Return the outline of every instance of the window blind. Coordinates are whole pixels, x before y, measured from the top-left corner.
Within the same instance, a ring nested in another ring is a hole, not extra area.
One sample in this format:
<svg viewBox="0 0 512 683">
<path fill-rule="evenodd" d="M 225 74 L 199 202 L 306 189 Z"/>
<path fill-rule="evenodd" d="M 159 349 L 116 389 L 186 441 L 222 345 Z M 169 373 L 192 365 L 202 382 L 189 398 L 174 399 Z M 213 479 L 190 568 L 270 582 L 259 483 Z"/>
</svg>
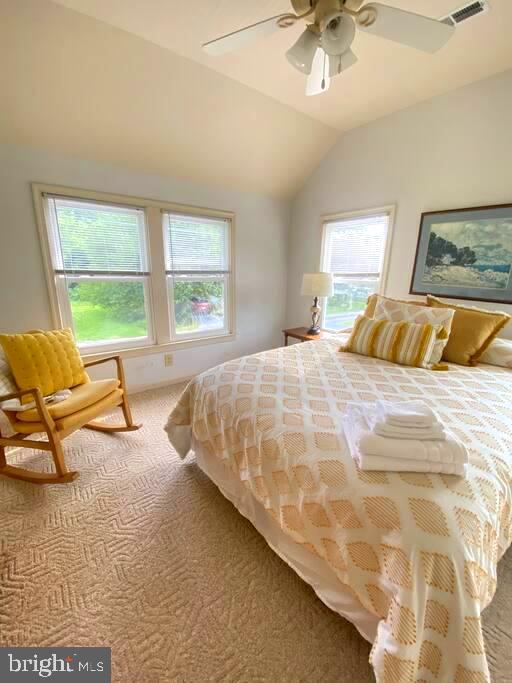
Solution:
<svg viewBox="0 0 512 683">
<path fill-rule="evenodd" d="M 87 275 L 149 275 L 146 253 L 144 213 L 142 209 L 70 199 L 53 196 L 48 198 L 48 207 L 53 214 L 51 239 L 55 270 L 58 274 Z"/>
<path fill-rule="evenodd" d="M 230 222 L 225 219 L 219 219 L 197 216 L 190 216 L 168 213 L 165 216 L 165 244 L 166 268 L 167 274 L 222 273 L 229 273 L 229 232 Z"/>
<path fill-rule="evenodd" d="M 379 275 L 381 270 L 385 247 L 389 218 L 389 214 L 380 214 L 347 219 L 336 220 L 326 223 L 326 247 L 324 268 L 329 272 L 341 275 Z"/>
</svg>

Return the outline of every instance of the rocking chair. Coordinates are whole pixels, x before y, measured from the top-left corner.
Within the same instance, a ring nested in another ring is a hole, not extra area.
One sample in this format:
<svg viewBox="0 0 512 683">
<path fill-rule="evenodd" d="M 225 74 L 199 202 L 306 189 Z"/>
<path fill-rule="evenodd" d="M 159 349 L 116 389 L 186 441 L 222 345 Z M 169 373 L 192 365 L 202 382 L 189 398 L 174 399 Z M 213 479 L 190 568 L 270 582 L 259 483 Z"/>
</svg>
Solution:
<svg viewBox="0 0 512 683">
<path fill-rule="evenodd" d="M 36 406 L 29 410 L 10 409 L 2 408 L 15 433 L 9 437 L 3 435 L 0 427 L 0 475 L 37 484 L 72 482 L 78 475 L 78 471 L 69 471 L 66 466 L 62 444 L 63 439 L 81 427 L 102 432 L 127 432 L 139 429 L 141 425 L 133 422 L 132 416 L 126 392 L 124 371 L 121 357 L 117 355 L 84 363 L 85 368 L 112 361 L 117 364 L 117 378 L 85 382 L 72 388 L 70 396 L 61 402 L 46 404 L 39 388 L 11 392 L 0 397 L 0 403 L 14 399 L 21 399 L 25 396 L 31 396 Z M 7 464 L 5 447 L 22 447 L 45 450 L 51 452 L 55 467 L 55 473 L 39 472 Z M 124 418 L 124 424 L 111 424 L 95 420 L 104 412 L 120 405 Z M 37 433 L 46 433 L 47 440 L 38 440 L 26 438 Z"/>
</svg>

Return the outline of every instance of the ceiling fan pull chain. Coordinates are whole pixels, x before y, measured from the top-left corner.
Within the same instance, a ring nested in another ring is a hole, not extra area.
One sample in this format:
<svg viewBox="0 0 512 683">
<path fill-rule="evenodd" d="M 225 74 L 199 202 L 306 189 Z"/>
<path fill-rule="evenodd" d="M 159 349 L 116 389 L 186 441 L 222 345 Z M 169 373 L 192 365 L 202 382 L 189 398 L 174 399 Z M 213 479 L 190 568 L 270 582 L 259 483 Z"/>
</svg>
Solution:
<svg viewBox="0 0 512 683">
<path fill-rule="evenodd" d="M 321 89 L 324 90 L 325 90 L 326 85 L 326 81 L 325 77 L 326 73 L 326 65 L 327 55 L 324 51 L 323 70 L 323 76 L 321 84 Z"/>
</svg>

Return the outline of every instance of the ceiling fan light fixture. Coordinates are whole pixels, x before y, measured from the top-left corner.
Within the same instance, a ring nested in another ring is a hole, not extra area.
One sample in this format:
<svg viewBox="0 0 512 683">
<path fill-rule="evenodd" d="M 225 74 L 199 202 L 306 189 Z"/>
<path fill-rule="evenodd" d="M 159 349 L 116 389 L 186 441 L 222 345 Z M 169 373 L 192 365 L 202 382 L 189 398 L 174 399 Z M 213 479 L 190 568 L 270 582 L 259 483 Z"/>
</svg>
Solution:
<svg viewBox="0 0 512 683">
<path fill-rule="evenodd" d="M 327 54 L 331 56 L 339 56 L 346 52 L 351 46 L 355 38 L 356 28 L 354 21 L 349 15 L 343 12 L 333 12 L 325 17 L 324 24 L 325 28 L 322 32 L 320 40 L 322 47 Z"/>
<path fill-rule="evenodd" d="M 292 47 L 286 52 L 286 56 L 291 65 L 303 73 L 309 75 L 311 72 L 313 61 L 318 45 L 318 37 L 314 32 L 307 28 L 301 35 Z"/>
<path fill-rule="evenodd" d="M 433 53 L 442 48 L 453 34 L 455 25 L 467 17 L 483 12 L 488 6 L 489 0 L 476 0 L 443 19 L 434 19 L 388 5 L 386 0 L 379 2 L 364 0 L 291 0 L 294 13 L 284 13 L 242 28 L 203 44 L 204 51 L 211 55 L 218 55 L 240 48 L 256 39 L 265 37 L 294 25 L 300 20 L 306 20 L 307 27 L 286 54 L 287 59 L 294 68 L 307 76 L 306 95 L 316 95 L 327 91 L 332 78 L 354 65 L 358 60 L 351 48 L 356 34 L 356 29 L 396 43 L 429 53 Z"/>
</svg>

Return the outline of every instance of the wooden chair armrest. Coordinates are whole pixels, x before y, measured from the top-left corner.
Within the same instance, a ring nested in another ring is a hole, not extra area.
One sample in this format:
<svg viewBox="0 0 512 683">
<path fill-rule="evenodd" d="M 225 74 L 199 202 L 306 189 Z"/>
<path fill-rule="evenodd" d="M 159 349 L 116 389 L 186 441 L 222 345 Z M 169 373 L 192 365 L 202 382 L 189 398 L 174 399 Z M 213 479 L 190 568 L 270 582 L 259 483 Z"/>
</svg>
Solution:
<svg viewBox="0 0 512 683">
<path fill-rule="evenodd" d="M 120 355 L 114 355 L 108 357 L 90 361 L 84 363 L 84 368 L 95 366 L 106 362 L 115 361 L 117 368 L 117 377 L 120 383 L 121 388 L 124 390 L 126 389 L 125 384 L 125 377 L 123 363 L 122 359 Z"/>
</svg>

